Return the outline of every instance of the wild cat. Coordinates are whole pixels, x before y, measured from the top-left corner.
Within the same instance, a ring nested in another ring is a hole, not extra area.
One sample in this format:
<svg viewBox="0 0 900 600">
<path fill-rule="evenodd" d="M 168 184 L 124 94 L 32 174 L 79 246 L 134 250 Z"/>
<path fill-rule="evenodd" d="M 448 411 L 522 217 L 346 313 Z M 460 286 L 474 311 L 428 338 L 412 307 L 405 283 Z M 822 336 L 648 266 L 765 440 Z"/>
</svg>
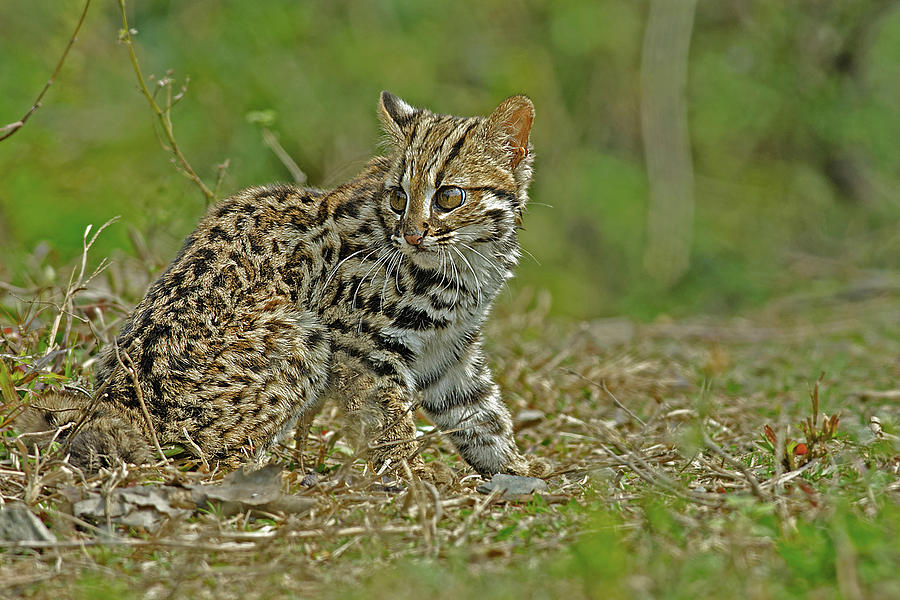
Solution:
<svg viewBox="0 0 900 600">
<path fill-rule="evenodd" d="M 533 102 L 521 95 L 507 98 L 487 118 L 443 115 L 414 107 L 388 92 L 380 94 L 379 115 L 390 144 L 387 155 L 373 158 L 356 178 L 331 191 L 277 185 L 250 188 L 213 206 L 184 244 L 178 255 L 125 320 L 114 343 L 104 349 L 95 372 L 98 392 L 93 399 L 54 394 L 36 398 L 25 418 L 31 430 L 52 429 L 68 422 L 83 421 L 68 441 L 72 463 L 94 469 L 121 460 L 140 463 L 153 460 L 152 441 L 179 445 L 229 469 L 256 455 L 291 428 L 307 425 L 329 397 L 339 402 L 346 416 L 364 428 L 371 462 L 378 467 L 407 458 L 417 463 L 413 412 L 418 407 L 448 436 L 464 459 L 479 473 L 528 473 L 531 465 L 516 448 L 510 416 L 483 355 L 481 331 L 495 296 L 512 273 L 519 256 L 517 232 L 527 202 L 532 170 L 530 135 L 534 114 Z"/>
</svg>

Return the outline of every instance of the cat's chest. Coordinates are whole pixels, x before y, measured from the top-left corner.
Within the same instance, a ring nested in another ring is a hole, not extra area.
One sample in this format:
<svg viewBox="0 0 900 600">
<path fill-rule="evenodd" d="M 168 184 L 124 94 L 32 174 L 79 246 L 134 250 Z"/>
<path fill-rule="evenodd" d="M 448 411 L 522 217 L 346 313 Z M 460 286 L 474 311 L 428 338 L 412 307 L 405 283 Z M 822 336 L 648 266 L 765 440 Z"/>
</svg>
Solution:
<svg viewBox="0 0 900 600">
<path fill-rule="evenodd" d="M 415 387 L 422 387 L 423 383 L 435 380 L 443 372 L 459 361 L 465 350 L 479 335 L 481 319 L 473 315 L 455 315 L 444 327 L 422 330 L 397 329 L 390 326 L 382 333 L 393 338 L 411 350 L 411 357 L 407 364 Z"/>
</svg>

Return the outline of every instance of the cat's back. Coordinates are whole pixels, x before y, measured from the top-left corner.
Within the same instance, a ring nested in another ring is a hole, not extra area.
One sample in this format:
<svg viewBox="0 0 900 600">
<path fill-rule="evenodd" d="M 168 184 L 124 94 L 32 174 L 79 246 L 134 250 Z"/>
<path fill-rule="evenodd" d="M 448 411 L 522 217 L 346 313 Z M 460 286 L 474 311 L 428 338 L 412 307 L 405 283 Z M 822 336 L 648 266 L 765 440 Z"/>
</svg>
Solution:
<svg viewBox="0 0 900 600">
<path fill-rule="evenodd" d="M 176 340 L 192 338 L 201 346 L 203 340 L 219 337 L 237 313 L 256 310 L 250 304 L 280 295 L 300 304 L 298 281 L 290 281 L 292 275 L 287 265 L 308 263 L 310 231 L 325 220 L 327 192 L 288 185 L 272 185 L 246 189 L 213 205 L 186 239 L 174 260 L 149 288 L 146 294 L 123 323 L 116 344 L 138 358 L 142 358 L 150 347 L 171 345 Z M 96 370 L 101 382 L 113 371 L 118 360 L 111 344 L 104 352 Z"/>
</svg>

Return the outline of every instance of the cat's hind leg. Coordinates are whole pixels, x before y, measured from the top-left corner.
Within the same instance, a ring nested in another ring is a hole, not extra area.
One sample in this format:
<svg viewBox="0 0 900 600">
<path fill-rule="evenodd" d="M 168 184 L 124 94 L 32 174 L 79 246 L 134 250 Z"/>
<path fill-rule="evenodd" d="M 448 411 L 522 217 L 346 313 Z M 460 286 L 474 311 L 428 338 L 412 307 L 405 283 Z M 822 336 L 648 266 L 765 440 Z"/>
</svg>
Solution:
<svg viewBox="0 0 900 600">
<path fill-rule="evenodd" d="M 331 352 L 328 331 L 311 311 L 297 310 L 290 301 L 272 300 L 263 307 L 238 316 L 226 327 L 220 340 L 216 342 L 209 360 L 202 365 L 196 399 L 182 410 L 191 425 L 186 431 L 201 449 L 230 466 L 235 461 L 260 457 L 260 453 L 298 424 L 307 425 L 321 408 L 324 391 L 327 385 Z"/>
</svg>

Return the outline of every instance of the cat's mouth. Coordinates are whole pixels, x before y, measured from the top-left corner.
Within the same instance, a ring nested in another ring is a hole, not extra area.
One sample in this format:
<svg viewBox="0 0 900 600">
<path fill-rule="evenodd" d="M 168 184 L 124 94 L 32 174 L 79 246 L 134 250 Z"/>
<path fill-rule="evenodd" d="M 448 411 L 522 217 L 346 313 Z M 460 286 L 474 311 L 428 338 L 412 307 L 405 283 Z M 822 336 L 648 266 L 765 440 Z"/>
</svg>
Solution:
<svg viewBox="0 0 900 600">
<path fill-rule="evenodd" d="M 426 237 L 415 244 L 411 243 L 402 236 L 394 235 L 392 238 L 393 245 L 405 256 L 421 267 L 429 267 L 436 268 L 441 263 L 441 255 L 446 253 L 447 249 L 433 239 Z"/>
</svg>

